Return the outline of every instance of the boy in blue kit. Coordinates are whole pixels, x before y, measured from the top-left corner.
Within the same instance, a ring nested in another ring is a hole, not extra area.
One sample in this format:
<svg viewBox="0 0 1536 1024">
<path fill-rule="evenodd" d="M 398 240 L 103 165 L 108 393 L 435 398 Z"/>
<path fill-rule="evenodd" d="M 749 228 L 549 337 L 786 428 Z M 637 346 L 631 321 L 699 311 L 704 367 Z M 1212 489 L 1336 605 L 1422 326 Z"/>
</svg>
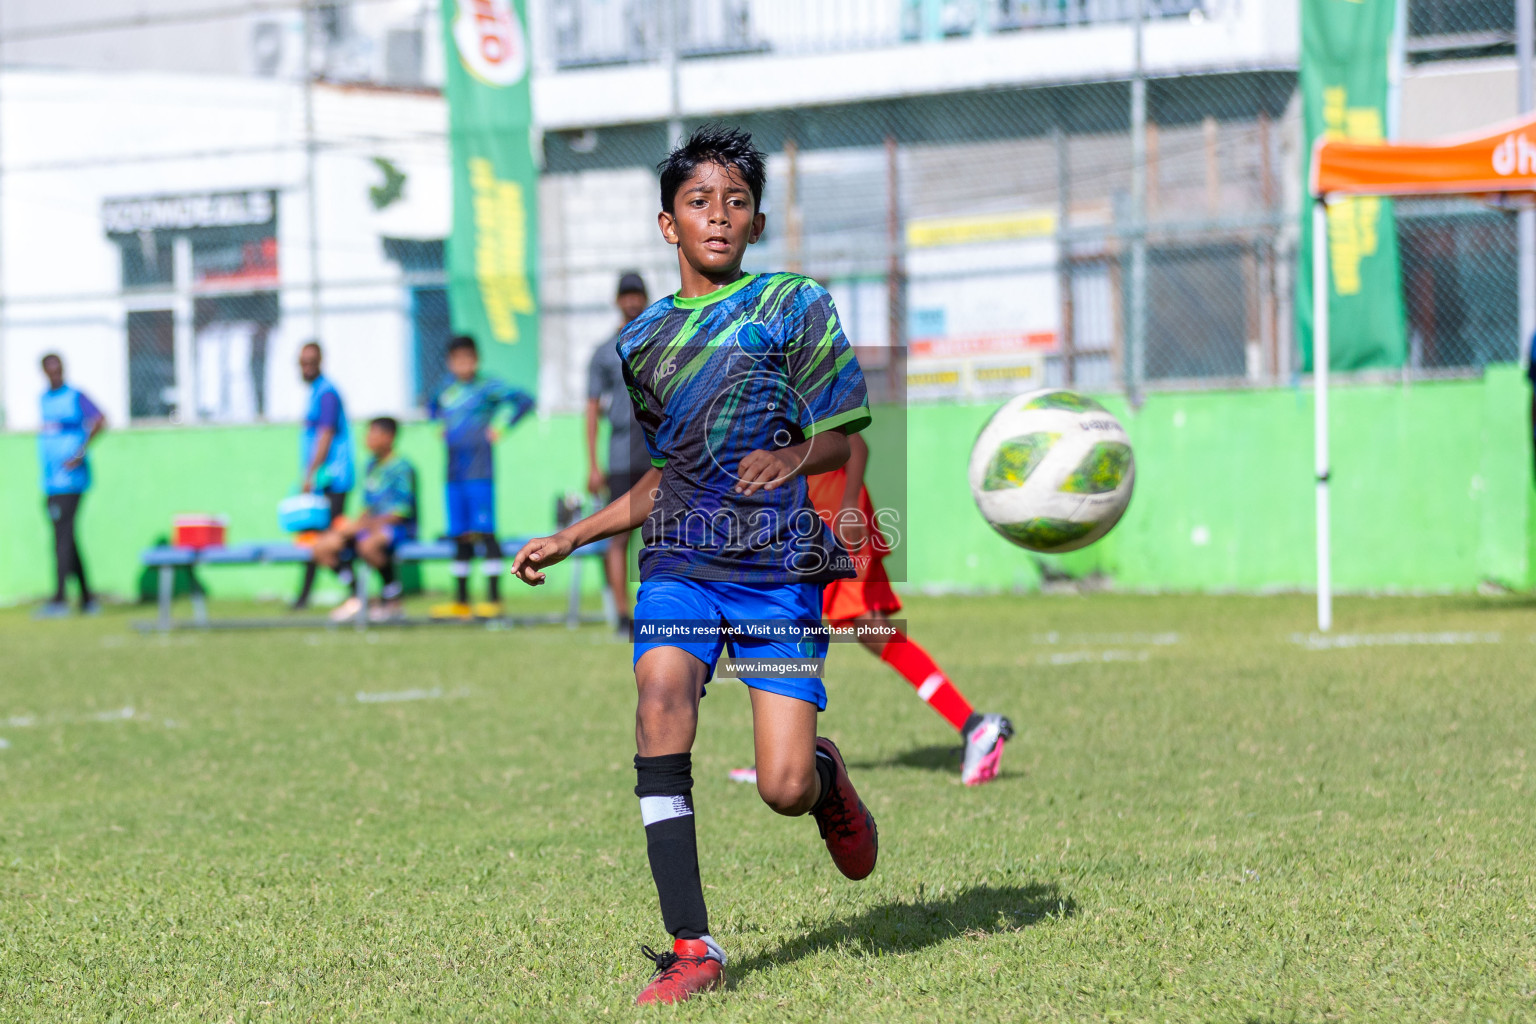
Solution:
<svg viewBox="0 0 1536 1024">
<path fill-rule="evenodd" d="M 456 542 L 456 554 L 449 568 L 456 581 L 455 602 L 432 609 L 433 618 L 493 618 L 501 616 L 500 576 L 503 571 L 500 545 L 496 537 L 493 443 L 500 436 L 493 423 L 502 407 L 508 407 L 508 430 L 532 410 L 535 401 L 529 394 L 492 378 L 480 376 L 477 345 L 469 336 L 455 336 L 449 344 L 445 361 L 454 379 L 433 399 L 429 407 L 430 418 L 442 421 L 447 451 L 447 481 L 446 488 L 448 533 Z M 467 583 L 477 545 L 482 549 L 488 591 L 487 602 L 470 607 Z"/>
<path fill-rule="evenodd" d="M 700 703 L 723 649 L 759 664 L 741 672 L 752 702 L 759 794 L 779 814 L 813 816 L 835 864 L 849 879 L 870 875 L 877 859 L 876 824 L 853 788 L 835 744 L 816 735 L 817 714 L 827 703 L 819 669 L 828 645 L 820 629 L 822 584 L 854 575 L 851 561 L 808 501 L 806 476 L 835 469 L 849 459 L 849 436 L 870 423 L 864 380 L 826 290 L 798 274 L 743 274 L 742 258 L 766 227 L 760 208 L 766 174 L 763 156 L 745 132 L 707 125 L 671 154 L 661 167 L 661 232 L 678 249 L 681 289 L 654 304 L 624 329 L 618 343 L 625 379 L 654 467 L 601 512 L 519 550 L 512 571 L 532 586 L 575 548 L 643 526 L 635 636 L 637 784 L 650 864 L 673 949 L 659 954 L 643 946 L 656 971 L 637 1002 L 676 1002 L 723 984 L 724 952 L 710 935 L 699 870 L 692 801 L 691 754 Z"/>
<path fill-rule="evenodd" d="M 65 383 L 63 362 L 57 354 L 47 354 L 40 363 L 49 385 L 40 402 L 41 428 L 38 435 L 41 482 L 54 535 L 56 586 L 54 597 L 37 611 L 38 618 L 56 618 L 68 615 L 66 585 L 70 575 L 78 581 L 80 610 L 84 615 L 97 611 L 77 542 L 75 522 L 81 500 L 91 484 L 91 471 L 86 448 L 105 427 L 105 419 L 97 407 L 84 393 Z"/>
</svg>

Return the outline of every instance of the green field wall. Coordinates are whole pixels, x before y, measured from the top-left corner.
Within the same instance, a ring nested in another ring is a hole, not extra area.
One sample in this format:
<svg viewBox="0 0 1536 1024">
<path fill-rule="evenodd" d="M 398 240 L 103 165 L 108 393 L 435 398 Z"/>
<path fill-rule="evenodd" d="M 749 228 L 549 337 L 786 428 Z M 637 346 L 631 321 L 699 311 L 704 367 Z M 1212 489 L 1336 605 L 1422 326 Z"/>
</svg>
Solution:
<svg viewBox="0 0 1536 1024">
<path fill-rule="evenodd" d="M 906 506 L 900 558 L 892 559 L 893 575 L 910 589 L 941 591 L 1025 591 L 1068 576 L 1127 590 L 1198 591 L 1304 590 L 1314 586 L 1313 409 L 1310 390 L 1272 389 L 1151 394 L 1135 412 L 1120 398 L 1104 399 L 1132 436 L 1138 468 L 1134 500 L 1123 521 L 1107 538 L 1077 554 L 1046 559 L 1014 547 L 993 533 L 976 512 L 966 481 L 969 448 L 995 404 L 914 405 L 872 431 L 870 481 L 876 505 Z M 1498 366 L 1477 379 L 1401 384 L 1345 384 L 1333 392 L 1333 478 L 1334 578 L 1341 592 L 1469 591 L 1488 583 L 1523 590 L 1532 587 L 1533 505 L 1530 392 L 1518 367 Z M 81 540 L 94 586 L 115 598 L 134 598 L 144 589 L 138 553 L 167 534 L 174 513 L 207 512 L 228 516 L 231 541 L 276 539 L 275 505 L 292 487 L 297 465 L 297 427 L 269 426 L 111 430 L 92 448 L 96 484 L 81 508 Z M 582 419 L 569 415 L 528 420 L 497 446 L 499 517 L 504 534 L 550 530 L 559 493 L 580 489 L 585 479 Z M 51 540 L 37 479 L 35 440 L 26 433 L 0 434 L 0 603 L 37 600 L 51 587 Z M 443 529 L 441 440 L 435 425 L 415 422 L 404 430 L 400 446 L 421 474 L 422 536 L 436 537 Z M 264 598 L 292 595 L 297 567 L 210 568 L 203 577 L 215 597 Z M 440 565 L 424 575 L 428 588 L 447 586 Z M 586 586 L 597 587 L 596 566 L 587 566 Z"/>
</svg>

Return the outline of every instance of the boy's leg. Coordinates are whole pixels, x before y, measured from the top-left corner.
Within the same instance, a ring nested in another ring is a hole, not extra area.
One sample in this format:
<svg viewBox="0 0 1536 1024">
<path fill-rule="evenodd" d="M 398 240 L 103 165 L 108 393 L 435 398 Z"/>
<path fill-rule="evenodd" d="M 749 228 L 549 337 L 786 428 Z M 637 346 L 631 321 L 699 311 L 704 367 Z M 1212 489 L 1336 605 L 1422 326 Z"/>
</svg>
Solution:
<svg viewBox="0 0 1536 1024">
<path fill-rule="evenodd" d="M 1008 717 L 995 713 L 978 713 L 923 647 L 903 634 L 899 633 L 888 639 L 870 635 L 861 637 L 861 644 L 890 665 L 916 689 L 918 696 L 960 732 L 965 741 L 962 768 L 962 782 L 971 786 L 982 784 L 996 777 L 1006 740 L 1013 736 L 1014 728 Z M 857 617 L 854 621 L 867 624 L 884 624 L 890 622 L 882 611 L 871 611 Z"/>
<path fill-rule="evenodd" d="M 647 852 L 665 926 L 674 939 L 673 951 L 658 953 L 642 947 L 656 965 L 656 973 L 636 1000 L 641 1004 L 678 1002 L 723 983 L 724 954 L 709 935 L 707 912 L 700 881 L 692 795 L 691 748 L 696 733 L 698 704 L 708 673 L 706 664 L 680 648 L 658 647 L 645 651 L 635 665 L 638 697 L 636 720 L 636 788 L 647 838 Z"/>
<path fill-rule="evenodd" d="M 967 722 L 974 713 L 973 707 L 922 647 L 902 633 L 893 638 L 865 635 L 860 638 L 861 644 L 893 668 L 915 688 L 922 699 L 957 730 L 963 732 Z M 856 617 L 855 621 L 862 624 L 879 625 L 890 622 L 881 611 L 870 611 Z"/>
<path fill-rule="evenodd" d="M 455 538 L 455 554 L 450 566 L 450 572 L 454 579 L 456 604 L 468 606 L 468 583 L 474 551 L 473 539 L 462 535 Z"/>
<path fill-rule="evenodd" d="M 692 797 L 691 750 L 696 732 L 698 704 L 705 681 L 706 667 L 696 658 L 678 648 L 662 647 L 647 651 L 636 665 L 638 699 L 636 717 L 636 787 L 647 837 L 647 851 L 667 931 L 678 939 L 699 939 L 708 934 L 708 924 L 700 879 Z"/>
<path fill-rule="evenodd" d="M 854 790 L 836 746 L 829 740 L 815 736 L 817 707 L 806 700 L 754 688 L 750 689 L 753 712 L 757 783 L 760 796 L 775 810 L 790 817 L 811 813 L 838 869 L 849 879 L 862 880 L 874 870 L 878 853 L 878 833 L 872 816 Z"/>
<path fill-rule="evenodd" d="M 830 777 L 819 770 L 816 749 L 817 707 L 810 702 L 758 689 L 749 689 L 753 715 L 755 759 L 758 791 L 764 802 L 780 814 L 794 816 L 806 814 L 830 785 Z"/>
<path fill-rule="evenodd" d="M 501 599 L 500 582 L 505 569 L 503 562 L 500 543 L 492 532 L 481 535 L 480 544 L 483 559 L 481 568 L 486 578 L 487 596 L 489 603 L 500 605 Z"/>
</svg>

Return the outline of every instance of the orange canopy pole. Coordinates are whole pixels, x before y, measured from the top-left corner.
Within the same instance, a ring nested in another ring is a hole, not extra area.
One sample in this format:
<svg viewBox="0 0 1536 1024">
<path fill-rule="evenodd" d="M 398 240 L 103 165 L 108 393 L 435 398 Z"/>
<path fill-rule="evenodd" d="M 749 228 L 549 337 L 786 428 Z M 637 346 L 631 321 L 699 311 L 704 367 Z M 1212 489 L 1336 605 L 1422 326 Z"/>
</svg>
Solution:
<svg viewBox="0 0 1536 1024">
<path fill-rule="evenodd" d="M 1536 114 L 1463 135 L 1427 142 L 1380 143 L 1370 144 L 1320 138 L 1313 150 L 1310 178 L 1312 196 L 1320 198 L 1354 195 L 1391 196 L 1478 195 L 1536 192 Z"/>
</svg>

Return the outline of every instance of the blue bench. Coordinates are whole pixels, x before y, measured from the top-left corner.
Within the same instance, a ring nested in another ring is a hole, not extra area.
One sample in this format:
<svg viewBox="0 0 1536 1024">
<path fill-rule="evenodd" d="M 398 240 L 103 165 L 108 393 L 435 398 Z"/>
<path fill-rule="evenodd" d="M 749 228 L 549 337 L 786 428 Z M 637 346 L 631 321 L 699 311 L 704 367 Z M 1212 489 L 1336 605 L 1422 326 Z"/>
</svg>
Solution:
<svg viewBox="0 0 1536 1024">
<path fill-rule="evenodd" d="M 171 617 L 176 570 L 225 565 L 265 565 L 302 564 L 312 562 L 311 549 L 288 541 L 240 543 L 224 547 L 196 549 L 163 545 L 145 550 L 140 557 L 143 565 L 158 571 L 158 612 L 155 628 L 167 632 L 178 625 Z M 573 571 L 565 614 L 557 615 L 509 617 L 500 621 L 517 624 L 562 623 L 573 628 L 585 621 L 606 621 L 610 615 L 584 616 L 580 610 L 581 574 Z M 401 542 L 395 553 L 397 562 L 449 561 L 455 556 L 455 545 L 449 540 Z M 355 621 L 356 628 L 366 629 L 371 567 L 360 559 L 356 561 L 356 592 L 365 607 Z M 193 573 L 191 596 L 194 628 L 213 627 L 208 615 L 206 596 Z M 576 550 L 570 558 L 602 558 L 607 544 L 601 541 Z M 228 623 L 232 626 L 314 625 L 311 619 Z M 517 537 L 502 542 L 503 556 L 510 559 L 531 537 Z"/>
</svg>

